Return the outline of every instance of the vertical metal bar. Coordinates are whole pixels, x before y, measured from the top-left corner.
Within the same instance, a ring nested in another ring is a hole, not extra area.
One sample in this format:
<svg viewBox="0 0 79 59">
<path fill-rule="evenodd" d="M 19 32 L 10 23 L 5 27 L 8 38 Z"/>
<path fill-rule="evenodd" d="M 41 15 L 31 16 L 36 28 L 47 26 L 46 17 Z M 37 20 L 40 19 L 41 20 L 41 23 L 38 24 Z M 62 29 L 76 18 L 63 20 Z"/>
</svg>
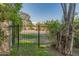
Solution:
<svg viewBox="0 0 79 59">
<path fill-rule="evenodd" d="M 11 25 L 9 26 L 8 27 L 10 32 L 9 37 L 9 51 L 12 47 L 12 29 Z"/>
<path fill-rule="evenodd" d="M 17 35 L 18 34 L 17 38 L 18 36 L 18 47 L 17 47 L 19 50 L 19 25 L 17 26 L 18 28 L 17 27 L 18 31 Z"/>
<path fill-rule="evenodd" d="M 10 26 L 12 27 L 12 47 L 14 47 L 15 43 L 15 25 Z"/>
<path fill-rule="evenodd" d="M 38 48 L 40 48 L 40 25 L 38 23 Z"/>
</svg>

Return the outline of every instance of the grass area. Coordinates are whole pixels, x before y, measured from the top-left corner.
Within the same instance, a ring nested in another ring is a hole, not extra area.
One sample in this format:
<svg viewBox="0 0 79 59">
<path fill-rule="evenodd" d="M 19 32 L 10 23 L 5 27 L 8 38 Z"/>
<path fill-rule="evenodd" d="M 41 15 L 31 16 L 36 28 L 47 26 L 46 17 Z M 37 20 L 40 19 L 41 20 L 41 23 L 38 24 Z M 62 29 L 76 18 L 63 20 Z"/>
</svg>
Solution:
<svg viewBox="0 0 79 59">
<path fill-rule="evenodd" d="M 20 37 L 23 38 L 31 39 L 38 38 L 38 34 L 20 34 Z M 48 38 L 47 34 L 40 34 L 40 38 Z"/>
<path fill-rule="evenodd" d="M 43 44 L 40 45 L 41 48 L 38 48 L 37 43 L 33 43 L 29 42 L 31 43 L 26 43 L 20 42 L 19 49 L 15 48 L 14 47 L 11 51 L 11 54 L 9 55 L 18 56 L 16 55 L 27 56 L 52 56 L 57 55 L 57 52 L 53 51 L 48 51 L 46 44 L 45 45 Z"/>
<path fill-rule="evenodd" d="M 35 43 L 29 40 L 24 40 L 20 40 L 19 45 L 19 49 L 17 49 L 17 42 L 14 48 L 12 48 L 10 55 L 15 56 L 21 55 L 22 56 L 55 56 L 60 54 L 56 51 L 54 50 L 51 50 L 53 51 L 48 50 L 48 44 L 50 43 L 42 43 L 41 42 L 40 47 L 39 49 L 37 43 Z M 31 39 L 36 39 L 38 35 L 36 34 L 20 34 L 20 37 L 23 39 L 23 38 L 28 39 L 26 38 Z M 48 38 L 47 34 L 42 34 L 41 33 L 40 38 Z"/>
<path fill-rule="evenodd" d="M 48 51 L 43 48 L 38 48 L 37 44 L 35 43 L 20 43 L 19 51 L 17 48 L 13 48 L 11 52 L 11 55 L 28 55 L 33 56 L 31 55 L 35 56 L 33 55 L 37 56 L 35 55 L 41 55 L 39 56 L 44 55 L 49 55 Z"/>
<path fill-rule="evenodd" d="M 11 51 L 10 55 L 15 56 L 61 56 L 62 54 L 57 51 L 52 49 L 53 50 L 49 50 L 47 44 L 48 43 L 41 43 L 40 47 L 41 46 L 41 48 L 38 48 L 38 47 L 37 43 L 35 43 L 30 40 L 20 40 L 19 47 L 19 49 L 17 49 L 17 42 L 15 46 Z M 21 34 L 19 35 L 23 38 L 30 38 L 28 39 L 32 38 L 30 39 L 35 38 L 38 36 L 35 34 Z M 79 49 L 74 49 L 74 55 L 79 55 Z M 47 37 L 47 35 L 43 35 L 45 34 L 41 35 L 41 37 Z"/>
</svg>

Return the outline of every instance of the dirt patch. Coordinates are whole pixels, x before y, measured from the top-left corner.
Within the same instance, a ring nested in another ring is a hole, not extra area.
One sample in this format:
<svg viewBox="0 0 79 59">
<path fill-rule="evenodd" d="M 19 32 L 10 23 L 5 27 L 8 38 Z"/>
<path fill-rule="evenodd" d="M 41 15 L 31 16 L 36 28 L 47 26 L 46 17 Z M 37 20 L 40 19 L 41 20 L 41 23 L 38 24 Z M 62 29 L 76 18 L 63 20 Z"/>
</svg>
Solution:
<svg viewBox="0 0 79 59">
<path fill-rule="evenodd" d="M 24 34 L 37 34 L 39 32 L 35 30 L 24 30 L 19 33 Z M 47 31 L 40 31 L 41 34 L 47 34 Z"/>
</svg>

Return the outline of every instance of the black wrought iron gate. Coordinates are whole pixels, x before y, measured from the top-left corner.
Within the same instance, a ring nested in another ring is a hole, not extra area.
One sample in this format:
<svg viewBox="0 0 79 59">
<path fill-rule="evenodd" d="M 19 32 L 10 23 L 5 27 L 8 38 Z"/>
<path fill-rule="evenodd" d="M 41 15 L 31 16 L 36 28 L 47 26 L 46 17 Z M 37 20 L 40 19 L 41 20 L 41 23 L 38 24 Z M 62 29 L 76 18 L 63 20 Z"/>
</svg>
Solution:
<svg viewBox="0 0 79 59">
<path fill-rule="evenodd" d="M 39 26 L 41 25 L 34 26 L 33 25 L 31 29 L 29 26 L 26 26 L 16 25 L 14 26 L 10 26 L 12 30 L 12 47 L 11 45 L 12 48 L 17 50 L 18 51 L 21 49 L 27 50 L 25 49 L 32 49 L 32 47 L 35 48 L 35 47 L 40 48 L 42 43 L 42 46 L 44 44 L 48 44 L 49 43 L 47 29 L 46 31 L 45 26 Z"/>
</svg>

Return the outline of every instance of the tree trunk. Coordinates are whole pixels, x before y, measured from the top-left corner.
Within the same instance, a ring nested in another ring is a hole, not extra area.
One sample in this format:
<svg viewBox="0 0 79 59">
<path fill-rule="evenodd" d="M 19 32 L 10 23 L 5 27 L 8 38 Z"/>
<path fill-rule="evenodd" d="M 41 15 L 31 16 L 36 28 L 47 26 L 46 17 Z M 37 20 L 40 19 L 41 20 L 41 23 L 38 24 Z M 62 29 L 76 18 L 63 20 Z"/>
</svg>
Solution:
<svg viewBox="0 0 79 59">
<path fill-rule="evenodd" d="M 72 55 L 73 43 L 74 34 L 73 31 L 73 24 L 74 16 L 75 8 L 75 4 L 71 4 L 73 3 L 69 4 L 69 8 L 68 9 L 70 10 L 67 10 L 67 8 L 66 4 L 62 4 L 63 12 L 64 14 L 65 26 L 66 24 L 65 29 L 62 28 L 58 35 L 59 35 L 59 38 L 57 38 L 58 41 L 57 48 L 59 51 L 60 52 L 64 54 L 65 55 Z"/>
</svg>

